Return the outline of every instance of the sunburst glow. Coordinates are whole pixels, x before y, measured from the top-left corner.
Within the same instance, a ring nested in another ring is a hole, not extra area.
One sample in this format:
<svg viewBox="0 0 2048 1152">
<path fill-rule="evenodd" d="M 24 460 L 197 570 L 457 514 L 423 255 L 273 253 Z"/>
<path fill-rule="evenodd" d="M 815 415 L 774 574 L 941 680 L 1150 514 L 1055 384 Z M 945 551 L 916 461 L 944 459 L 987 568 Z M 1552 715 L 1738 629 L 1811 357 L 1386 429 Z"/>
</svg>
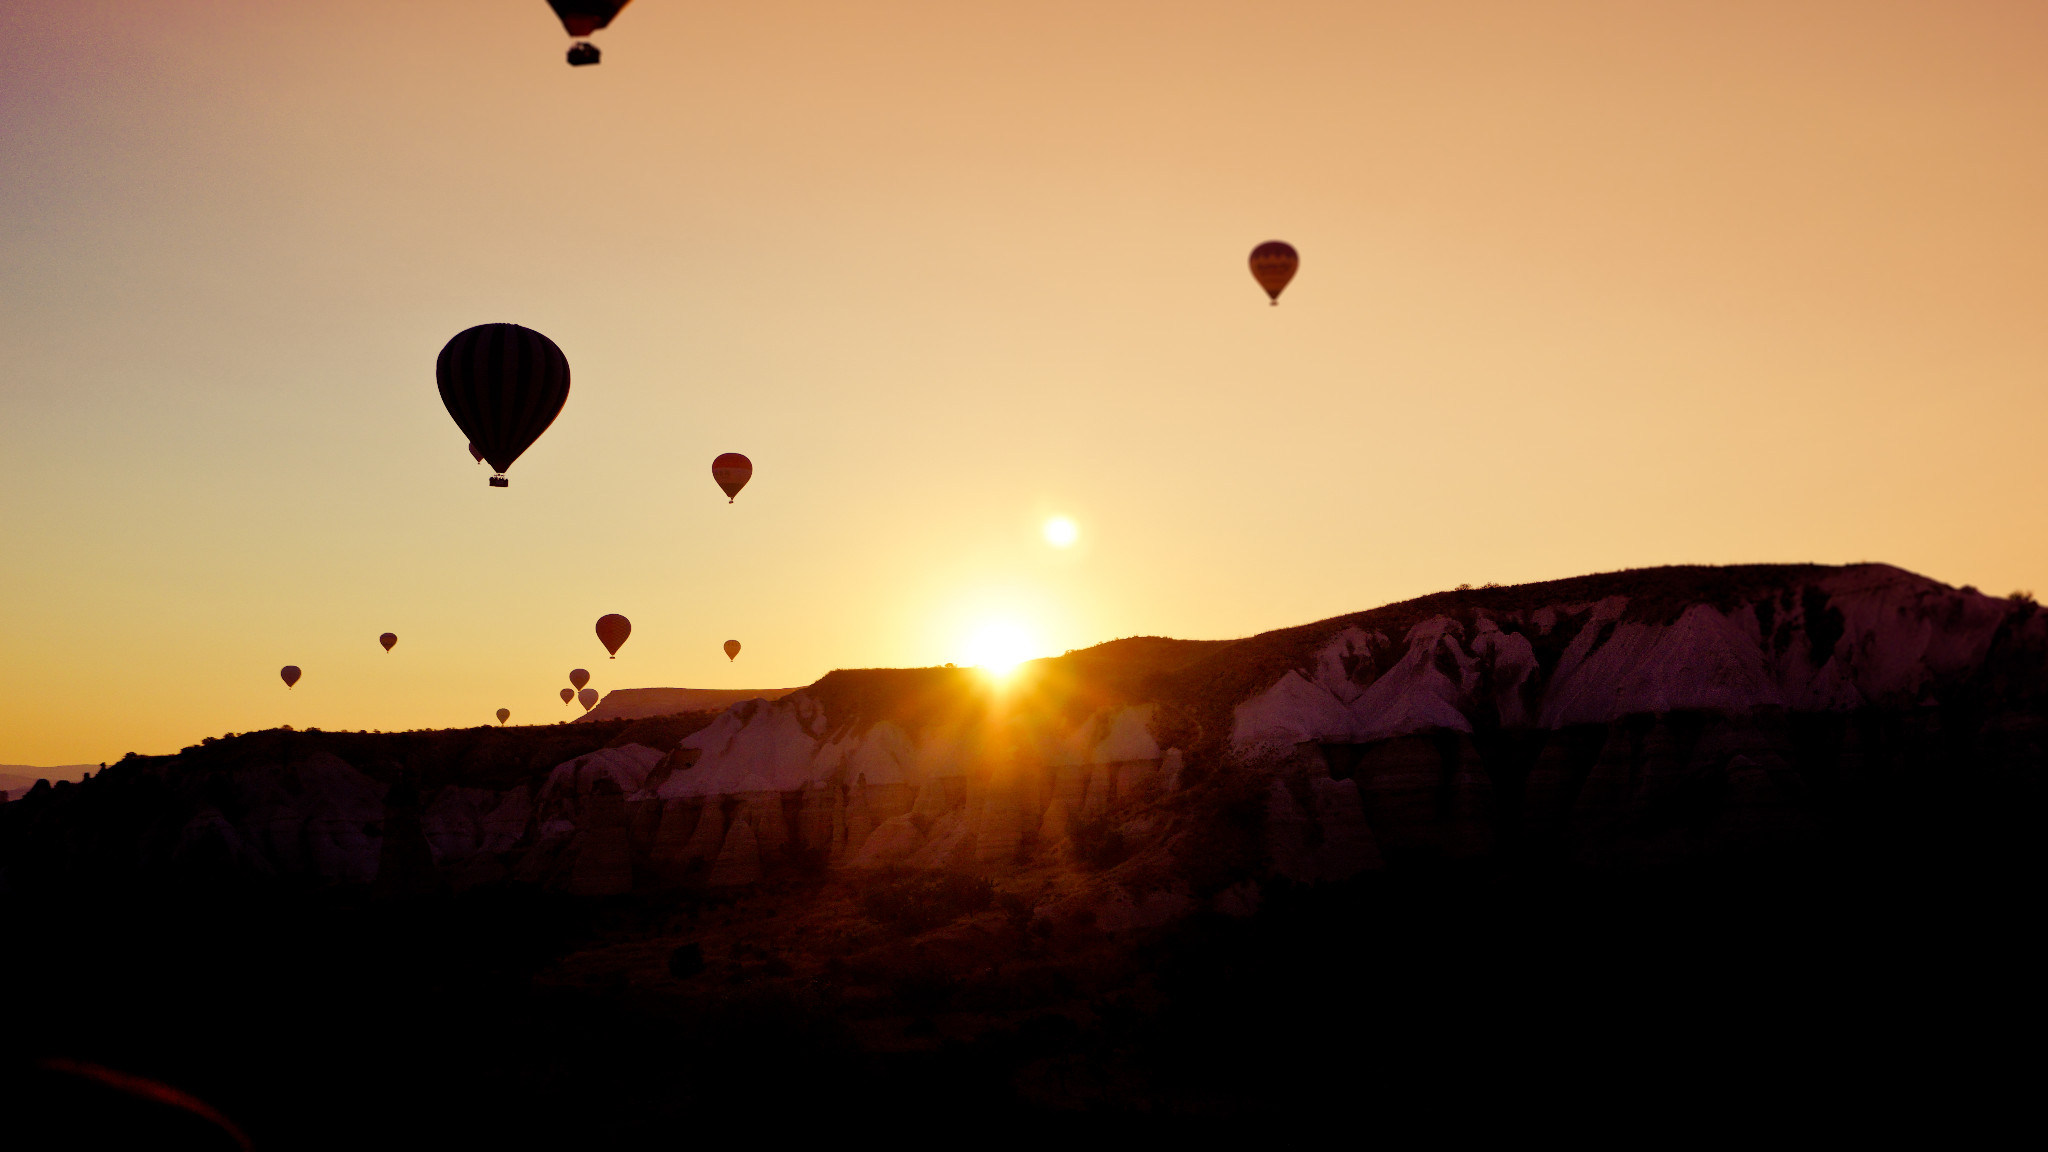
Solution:
<svg viewBox="0 0 2048 1152">
<path fill-rule="evenodd" d="M 1019 664 L 1033 657 L 1037 647 L 1035 639 L 1025 628 L 1011 621 L 990 621 L 981 625 L 970 635 L 966 647 L 967 663 L 998 679 L 1008 677 Z"/>
<path fill-rule="evenodd" d="M 1045 540 L 1054 547 L 1065 548 L 1072 546 L 1078 540 L 1078 527 L 1072 519 L 1064 516 L 1055 516 L 1045 521 L 1042 530 Z"/>
</svg>

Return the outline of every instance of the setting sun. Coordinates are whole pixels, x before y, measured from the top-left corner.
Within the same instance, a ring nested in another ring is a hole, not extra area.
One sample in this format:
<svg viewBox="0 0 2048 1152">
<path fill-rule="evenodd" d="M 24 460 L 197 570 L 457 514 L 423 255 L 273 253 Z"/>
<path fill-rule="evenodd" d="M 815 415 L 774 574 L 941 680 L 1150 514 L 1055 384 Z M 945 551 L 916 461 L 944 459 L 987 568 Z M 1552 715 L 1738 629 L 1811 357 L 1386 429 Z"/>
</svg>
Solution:
<svg viewBox="0 0 2048 1152">
<path fill-rule="evenodd" d="M 1036 646 L 1034 639 L 1024 628 L 1010 621 L 992 621 L 979 626 L 968 639 L 966 654 L 967 663 L 999 678 L 1008 676 L 1018 664 L 1033 657 Z"/>
<path fill-rule="evenodd" d="M 1074 544 L 1078 537 L 1078 527 L 1072 519 L 1064 516 L 1054 516 L 1045 522 L 1042 529 L 1043 536 L 1048 543 L 1057 548 L 1067 548 Z"/>
</svg>

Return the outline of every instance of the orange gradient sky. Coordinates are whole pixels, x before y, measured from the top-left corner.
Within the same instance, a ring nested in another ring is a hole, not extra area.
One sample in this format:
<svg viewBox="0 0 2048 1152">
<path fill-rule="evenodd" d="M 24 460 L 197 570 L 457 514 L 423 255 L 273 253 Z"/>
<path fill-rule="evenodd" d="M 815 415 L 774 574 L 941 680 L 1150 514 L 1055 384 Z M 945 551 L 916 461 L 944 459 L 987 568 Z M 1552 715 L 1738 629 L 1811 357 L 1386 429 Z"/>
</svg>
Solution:
<svg viewBox="0 0 2048 1152">
<path fill-rule="evenodd" d="M 561 719 L 566 670 L 590 667 L 596 687 L 801 685 L 835 667 L 960 661 L 990 625 L 1019 628 L 1045 653 L 1137 633 L 1228 638 L 1446 588 L 1677 562 L 1882 560 L 1992 592 L 2048 587 L 2041 435 L 2048 424 L 2048 4 L 1480 4 L 637 0 L 599 40 L 605 63 L 576 70 L 544 1 L 24 3 L 0 11 L 0 762 L 96 761 L 274 724 L 382 729 Z M 433 358 L 454 331 L 484 321 L 518 321 L 551 335 L 574 365 L 563 416 L 493 491 L 436 397 Z M 1250 281 L 1244 255 L 1268 237 L 1294 242 L 1304 267 L 1278 309 Z M 750 454 L 756 479 L 728 506 L 707 472 L 721 450 Z M 611 662 L 590 631 L 600 613 L 628 614 L 636 633 Z M 1061 514 L 1080 529 L 1072 548 L 1050 547 L 1041 526 Z"/>
</svg>

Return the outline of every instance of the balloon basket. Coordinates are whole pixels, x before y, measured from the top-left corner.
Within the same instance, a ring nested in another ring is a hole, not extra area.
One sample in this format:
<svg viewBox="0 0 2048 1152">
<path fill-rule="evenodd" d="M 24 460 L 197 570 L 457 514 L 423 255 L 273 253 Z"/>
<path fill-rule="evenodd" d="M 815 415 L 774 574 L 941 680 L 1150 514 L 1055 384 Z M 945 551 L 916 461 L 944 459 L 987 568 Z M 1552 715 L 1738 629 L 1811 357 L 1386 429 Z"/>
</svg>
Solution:
<svg viewBox="0 0 2048 1152">
<path fill-rule="evenodd" d="M 600 50 L 593 44 L 586 42 L 578 42 L 569 49 L 567 55 L 567 61 L 572 66 L 594 65 L 600 62 L 601 56 Z"/>
<path fill-rule="evenodd" d="M 494 487 L 504 488 L 509 486 L 509 481 L 504 475 L 494 475 L 489 480 L 489 486 Z"/>
</svg>

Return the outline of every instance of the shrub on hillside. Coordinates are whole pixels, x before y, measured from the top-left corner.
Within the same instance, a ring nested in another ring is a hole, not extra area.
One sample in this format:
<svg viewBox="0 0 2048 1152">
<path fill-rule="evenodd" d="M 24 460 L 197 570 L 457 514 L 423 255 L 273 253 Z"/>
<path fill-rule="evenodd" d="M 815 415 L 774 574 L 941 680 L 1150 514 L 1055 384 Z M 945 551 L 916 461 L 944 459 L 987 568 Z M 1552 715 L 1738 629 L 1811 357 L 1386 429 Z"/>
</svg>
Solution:
<svg viewBox="0 0 2048 1152">
<path fill-rule="evenodd" d="M 871 919 L 907 932 L 917 932 L 939 927 L 990 907 L 995 894 L 993 885 L 985 879 L 954 873 L 918 873 L 881 880 L 863 894 L 860 902 L 863 913 Z"/>
</svg>

